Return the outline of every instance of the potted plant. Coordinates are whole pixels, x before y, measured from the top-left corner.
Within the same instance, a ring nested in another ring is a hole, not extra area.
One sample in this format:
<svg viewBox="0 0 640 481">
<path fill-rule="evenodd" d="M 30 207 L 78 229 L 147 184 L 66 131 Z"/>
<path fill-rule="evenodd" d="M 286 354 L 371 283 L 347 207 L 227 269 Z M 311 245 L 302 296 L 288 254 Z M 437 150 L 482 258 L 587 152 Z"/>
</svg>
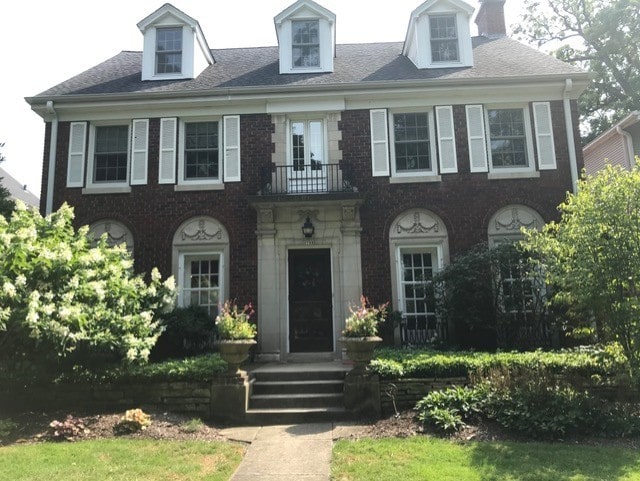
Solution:
<svg viewBox="0 0 640 481">
<path fill-rule="evenodd" d="M 354 362 L 354 371 L 358 373 L 363 372 L 373 356 L 373 351 L 376 345 L 382 341 L 378 334 L 378 327 L 380 323 L 384 321 L 387 311 L 388 303 L 382 304 L 378 306 L 372 306 L 365 296 L 361 296 L 361 301 L 360 306 L 350 308 L 351 315 L 345 321 L 345 326 L 340 341 L 345 345 L 347 357 Z"/>
<path fill-rule="evenodd" d="M 237 373 L 242 362 L 248 358 L 249 349 L 256 344 L 255 338 L 256 334 L 256 326 L 249 321 L 254 312 L 253 308 L 251 304 L 245 305 L 241 311 L 232 300 L 227 300 L 220 308 L 217 316 L 215 322 L 217 328 L 218 340 L 217 344 L 219 349 L 220 357 L 228 363 L 228 373 Z"/>
</svg>

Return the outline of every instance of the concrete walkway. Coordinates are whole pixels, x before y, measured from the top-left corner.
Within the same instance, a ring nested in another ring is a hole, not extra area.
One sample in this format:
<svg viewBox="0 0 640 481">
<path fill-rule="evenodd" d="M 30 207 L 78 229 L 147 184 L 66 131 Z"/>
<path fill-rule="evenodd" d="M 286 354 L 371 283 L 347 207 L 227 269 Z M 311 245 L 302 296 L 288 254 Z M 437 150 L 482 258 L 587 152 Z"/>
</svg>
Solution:
<svg viewBox="0 0 640 481">
<path fill-rule="evenodd" d="M 222 429 L 221 433 L 229 439 L 249 443 L 250 445 L 244 458 L 231 481 L 246 481 L 250 480 L 279 481 L 299 480 L 304 481 L 328 481 L 330 477 L 330 465 L 333 440 L 354 434 L 362 427 L 346 423 L 321 423 L 256 427 L 242 427 Z"/>
</svg>

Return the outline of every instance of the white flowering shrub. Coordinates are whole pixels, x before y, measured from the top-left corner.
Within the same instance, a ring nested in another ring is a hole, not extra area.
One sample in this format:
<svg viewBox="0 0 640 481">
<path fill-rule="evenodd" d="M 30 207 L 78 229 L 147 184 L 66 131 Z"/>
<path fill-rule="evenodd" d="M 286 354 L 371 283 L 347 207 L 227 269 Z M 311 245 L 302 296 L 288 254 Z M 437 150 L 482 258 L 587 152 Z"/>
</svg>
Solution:
<svg viewBox="0 0 640 481">
<path fill-rule="evenodd" d="M 146 360 L 162 329 L 155 314 L 169 310 L 174 306 L 175 286 L 172 276 L 162 283 L 160 273 L 154 268 L 149 283 L 133 273 L 133 260 L 124 246 L 110 247 L 104 237 L 95 245 L 88 235 L 88 227 L 75 230 L 72 224 L 74 215 L 72 208 L 65 204 L 56 212 L 44 218 L 19 202 L 9 222 L 0 215 L 0 356 L 11 358 L 32 354 L 36 356 L 54 354 L 59 357 L 65 357 L 79 348 L 89 352 L 113 353 L 122 360 L 133 362 Z"/>
</svg>

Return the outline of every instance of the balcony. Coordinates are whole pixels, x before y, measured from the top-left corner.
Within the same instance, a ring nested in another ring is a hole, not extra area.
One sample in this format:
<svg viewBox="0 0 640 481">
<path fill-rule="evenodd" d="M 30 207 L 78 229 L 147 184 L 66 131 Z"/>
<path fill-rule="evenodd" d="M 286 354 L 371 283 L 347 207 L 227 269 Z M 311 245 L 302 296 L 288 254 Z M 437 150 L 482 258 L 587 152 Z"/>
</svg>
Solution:
<svg viewBox="0 0 640 481">
<path fill-rule="evenodd" d="M 261 175 L 261 187 L 258 195 L 267 196 L 345 193 L 354 193 L 358 190 L 351 184 L 351 177 L 343 165 L 337 163 L 333 164 L 324 164 L 315 162 L 310 165 L 297 164 L 280 166 L 273 165 L 269 168 L 264 169 Z"/>
</svg>

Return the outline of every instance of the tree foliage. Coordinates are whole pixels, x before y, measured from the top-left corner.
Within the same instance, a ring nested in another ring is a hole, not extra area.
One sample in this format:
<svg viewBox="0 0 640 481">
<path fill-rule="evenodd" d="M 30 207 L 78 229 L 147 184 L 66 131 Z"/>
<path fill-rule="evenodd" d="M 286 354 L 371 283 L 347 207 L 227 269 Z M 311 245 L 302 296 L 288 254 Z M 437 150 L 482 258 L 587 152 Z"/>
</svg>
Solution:
<svg viewBox="0 0 640 481">
<path fill-rule="evenodd" d="M 625 171 L 618 167 L 607 166 L 605 170 L 580 182 L 578 194 L 569 194 L 566 201 L 559 206 L 562 216 L 560 222 L 547 224 L 541 232 L 528 231 L 524 247 L 539 256 L 547 274 L 548 280 L 555 288 L 554 301 L 568 307 L 568 313 L 588 326 L 595 322 L 598 336 L 607 341 L 616 341 L 621 344 L 630 362 L 631 371 L 637 373 L 640 366 L 640 169 Z"/>
<path fill-rule="evenodd" d="M 547 44 L 560 47 L 554 52 L 558 58 L 574 64 L 594 74 L 595 78 L 579 101 L 584 120 L 589 128 L 587 140 L 591 140 L 632 111 L 640 108 L 640 3 L 636 0 L 523 0 L 526 11 L 516 32 L 525 40 L 540 46 Z"/>
<path fill-rule="evenodd" d="M 45 218 L 19 201 L 10 222 L 0 216 L 0 357 L 7 359 L 65 357 L 80 350 L 89 356 L 110 354 L 127 361 L 145 361 L 161 330 L 155 314 L 173 306 L 175 286 L 172 277 L 161 283 L 159 272 L 154 269 L 149 284 L 140 276 L 133 275 L 131 256 L 124 246 L 110 247 L 104 235 L 97 243 L 88 235 L 88 227 L 83 227 L 76 231 L 72 225 L 73 211 L 66 205 Z"/>
</svg>

